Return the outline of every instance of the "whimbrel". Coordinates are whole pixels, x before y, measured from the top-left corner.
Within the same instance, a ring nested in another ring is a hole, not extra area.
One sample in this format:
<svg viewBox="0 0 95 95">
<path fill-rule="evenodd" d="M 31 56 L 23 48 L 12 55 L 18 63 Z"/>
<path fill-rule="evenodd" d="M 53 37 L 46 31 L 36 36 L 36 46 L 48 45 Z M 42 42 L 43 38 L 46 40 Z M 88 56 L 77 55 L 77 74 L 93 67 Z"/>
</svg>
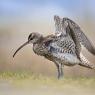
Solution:
<svg viewBox="0 0 95 95">
<path fill-rule="evenodd" d="M 88 50 L 89 51 L 93 54 L 95 55 L 95 49 L 91 43 L 85 35 L 77 24 L 73 21 L 67 18 L 61 18 L 58 16 L 54 16 L 55 26 L 55 34 L 49 35 L 45 37 L 42 35 L 38 33 L 31 33 L 28 38 L 28 41 L 19 47 L 16 51 L 13 56 L 14 57 L 19 50 L 25 46 L 25 45 L 30 44 L 32 43 L 33 45 L 33 51 L 38 55 L 43 56 L 49 60 L 54 62 L 57 68 L 58 72 L 58 78 L 61 78 L 63 75 L 63 69 L 64 65 L 71 66 L 78 65 L 92 69 L 95 69 L 93 65 L 91 65 L 89 61 L 81 54 L 81 44 L 85 46 Z"/>
</svg>

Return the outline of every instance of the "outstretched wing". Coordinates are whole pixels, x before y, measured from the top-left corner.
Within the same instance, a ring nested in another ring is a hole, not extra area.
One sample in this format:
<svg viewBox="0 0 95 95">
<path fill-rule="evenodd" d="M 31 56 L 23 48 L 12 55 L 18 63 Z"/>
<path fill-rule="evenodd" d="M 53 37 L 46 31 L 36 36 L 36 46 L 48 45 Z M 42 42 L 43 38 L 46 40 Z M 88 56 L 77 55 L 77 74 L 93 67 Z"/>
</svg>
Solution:
<svg viewBox="0 0 95 95">
<path fill-rule="evenodd" d="M 63 26 L 62 23 L 63 18 L 62 20 L 59 16 L 55 15 L 54 17 L 55 27 L 55 35 L 58 36 L 62 35 L 66 35 L 66 30 L 65 32 L 66 24 Z"/>
<path fill-rule="evenodd" d="M 67 18 L 63 18 L 63 22 L 66 21 L 68 22 L 68 25 L 71 31 L 69 31 L 73 33 L 71 34 L 73 34 L 75 39 L 79 39 L 78 40 L 84 47 L 86 47 L 86 49 L 90 52 L 95 55 L 95 49 L 91 42 L 89 40 L 80 28 L 75 22 Z"/>
<path fill-rule="evenodd" d="M 75 51 L 78 58 L 80 59 L 81 46 L 81 45 L 75 34 L 68 25 L 66 29 L 67 32 L 73 40 L 75 44 Z"/>
<path fill-rule="evenodd" d="M 81 47 L 80 43 L 75 34 L 71 29 L 69 26 L 68 22 L 66 22 L 68 21 L 63 19 L 65 18 L 62 19 L 58 16 L 54 16 L 55 26 L 56 32 L 55 30 L 55 35 L 58 36 L 62 36 L 61 40 L 63 38 L 65 37 L 63 36 L 69 36 L 73 39 L 70 40 L 73 40 L 76 46 L 75 49 L 76 47 L 76 53 L 78 58 L 80 58 L 80 55 Z"/>
</svg>

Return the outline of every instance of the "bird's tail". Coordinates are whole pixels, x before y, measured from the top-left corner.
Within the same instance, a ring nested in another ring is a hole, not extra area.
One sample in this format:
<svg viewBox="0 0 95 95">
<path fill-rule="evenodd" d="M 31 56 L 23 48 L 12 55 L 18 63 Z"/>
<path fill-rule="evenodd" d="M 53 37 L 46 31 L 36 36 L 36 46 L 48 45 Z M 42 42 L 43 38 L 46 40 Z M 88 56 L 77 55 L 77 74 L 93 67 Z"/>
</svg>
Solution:
<svg viewBox="0 0 95 95">
<path fill-rule="evenodd" d="M 79 65 L 87 68 L 94 69 L 95 71 L 95 66 L 91 64 L 90 63 L 82 54 L 80 54 L 80 58 L 81 62 Z"/>
</svg>

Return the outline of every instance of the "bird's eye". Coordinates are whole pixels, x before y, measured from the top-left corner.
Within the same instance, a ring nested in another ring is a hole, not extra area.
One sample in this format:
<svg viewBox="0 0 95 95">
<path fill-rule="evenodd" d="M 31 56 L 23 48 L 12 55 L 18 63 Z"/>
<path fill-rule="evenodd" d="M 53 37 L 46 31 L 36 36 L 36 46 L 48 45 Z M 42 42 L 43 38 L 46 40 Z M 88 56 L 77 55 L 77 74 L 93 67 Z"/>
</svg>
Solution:
<svg viewBox="0 0 95 95">
<path fill-rule="evenodd" d="M 28 38 L 28 40 L 32 40 L 34 37 L 34 35 L 30 34 Z"/>
<path fill-rule="evenodd" d="M 28 40 L 33 40 L 33 37 L 32 37 Z"/>
</svg>

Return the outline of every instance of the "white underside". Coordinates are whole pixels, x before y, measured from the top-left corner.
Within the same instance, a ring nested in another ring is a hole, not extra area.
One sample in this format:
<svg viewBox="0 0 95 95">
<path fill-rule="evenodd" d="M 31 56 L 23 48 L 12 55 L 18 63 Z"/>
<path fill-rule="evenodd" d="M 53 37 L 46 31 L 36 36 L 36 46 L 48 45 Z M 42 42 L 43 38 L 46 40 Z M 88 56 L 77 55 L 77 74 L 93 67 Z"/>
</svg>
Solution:
<svg viewBox="0 0 95 95">
<path fill-rule="evenodd" d="M 69 66 L 73 65 L 81 63 L 80 62 L 77 57 L 71 54 L 67 53 L 58 53 L 53 55 L 58 58 L 60 61 L 61 59 L 61 63 L 63 63 L 65 65 L 71 65 Z"/>
</svg>

